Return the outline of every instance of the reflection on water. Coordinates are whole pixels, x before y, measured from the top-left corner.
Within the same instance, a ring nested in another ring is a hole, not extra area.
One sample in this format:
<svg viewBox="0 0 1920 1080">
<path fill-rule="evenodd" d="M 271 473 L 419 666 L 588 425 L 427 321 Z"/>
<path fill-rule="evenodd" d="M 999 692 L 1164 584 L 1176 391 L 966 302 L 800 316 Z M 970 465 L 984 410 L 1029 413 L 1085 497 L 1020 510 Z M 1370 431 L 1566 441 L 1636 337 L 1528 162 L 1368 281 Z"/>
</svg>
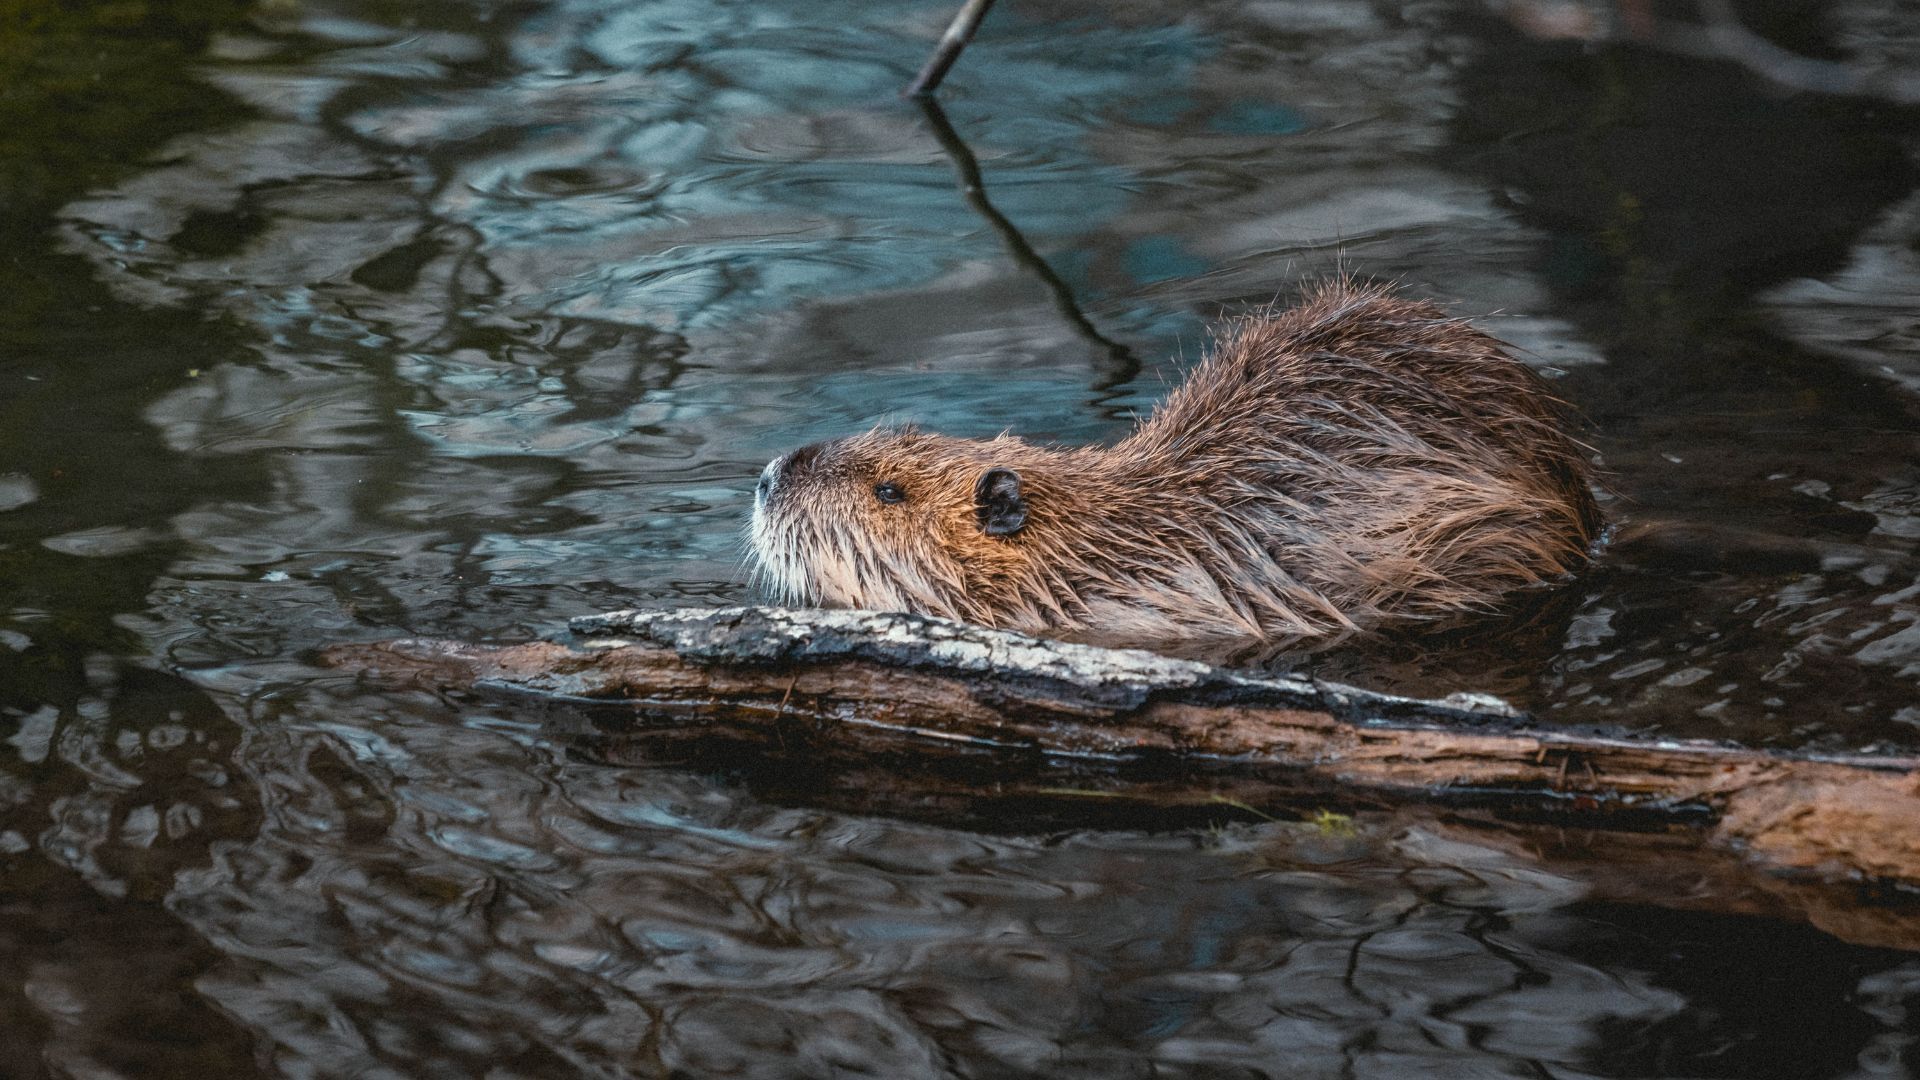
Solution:
<svg viewBox="0 0 1920 1080">
<path fill-rule="evenodd" d="M 1920 513 L 1912 297 L 1920 294 L 1912 114 L 1872 103 L 1785 96 L 1730 67 L 1653 53 L 1540 44 L 1444 4 L 1384 16 L 1364 3 L 1026 4 L 995 14 L 946 89 L 947 115 L 1012 237 L 956 186 L 956 147 L 896 94 L 951 12 L 928 3 L 377 4 L 338 0 L 241 12 L 208 2 L 138 26 L 42 23 L 83 43 L 13 54 L 112 57 L 116 98 L 30 65 L 13 173 L 0 391 L 0 903 L 7 907 L 0 1071 L 24 1075 L 759 1076 L 1903 1076 L 1915 1063 L 1916 962 L 1764 920 L 1579 903 L 1587 887 L 1511 853 L 1390 821 L 1101 827 L 1068 798 L 1042 815 L 901 794 L 878 804 L 799 758 L 686 765 L 607 756 L 571 728 L 492 703 L 372 693 L 299 663 L 317 644 L 406 633 L 524 639 L 606 607 L 745 599 L 738 530 L 760 462 L 791 445 L 889 419 L 1074 441 L 1114 437 L 1203 346 L 1205 321 L 1343 263 L 1456 305 L 1528 350 L 1590 418 L 1622 534 L 1601 567 L 1525 621 L 1296 659 L 1329 675 L 1428 693 L 1491 688 L 1558 720 L 1788 745 L 1911 747 L 1920 742 Z M 1836 14 L 1882 54 L 1920 65 L 1880 10 Z M 105 101 L 117 123 L 61 128 L 45 118 Z"/>
<path fill-rule="evenodd" d="M 1129 831 L 1009 836 L 745 800 L 737 786 L 683 771 L 591 761 L 521 715 L 462 702 L 452 723 L 429 704 L 341 683 L 284 695 L 254 715 L 263 732 L 246 753 L 276 780 L 269 844 L 250 844 L 178 884 L 169 905 L 233 961 L 198 984 L 221 1007 L 273 1033 L 286 1071 L 403 1062 L 412 1071 L 466 1076 L 503 1061 L 527 1076 L 586 1062 L 620 1062 L 635 1074 L 779 1076 L 1452 1075 L 1660 1075 L 1649 1060 L 1686 1075 L 1746 1076 L 1783 1048 L 1808 1075 L 1844 1075 L 1858 1055 L 1905 1052 L 1904 1015 L 1887 1012 L 1920 988 L 1911 957 L 1840 947 L 1810 930 L 1686 919 L 1681 935 L 1632 911 L 1574 908 L 1583 887 L 1504 852 L 1433 832 L 1272 824 L 1150 835 Z M 1747 964 L 1773 983 L 1773 997 L 1754 997 L 1749 981 L 1699 979 L 1699 963 L 1731 976 Z M 371 707 L 390 719 L 375 730 L 348 728 L 333 717 Z M 1811 982 L 1768 959 L 1783 953 L 1819 973 Z"/>
</svg>

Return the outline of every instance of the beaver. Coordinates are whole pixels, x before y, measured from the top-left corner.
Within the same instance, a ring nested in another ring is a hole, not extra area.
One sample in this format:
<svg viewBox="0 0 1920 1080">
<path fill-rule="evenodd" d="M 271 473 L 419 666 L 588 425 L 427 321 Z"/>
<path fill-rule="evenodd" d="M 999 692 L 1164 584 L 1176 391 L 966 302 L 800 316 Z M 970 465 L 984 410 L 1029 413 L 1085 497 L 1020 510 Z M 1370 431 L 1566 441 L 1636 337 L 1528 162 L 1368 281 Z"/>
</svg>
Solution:
<svg viewBox="0 0 1920 1080">
<path fill-rule="evenodd" d="M 1566 429 L 1566 407 L 1501 342 L 1431 305 L 1344 277 L 1310 288 L 1300 305 L 1230 322 L 1186 380 L 1125 437 L 1111 446 L 1047 447 L 1007 435 L 977 441 L 890 427 L 801 447 L 770 462 L 759 477 L 749 532 L 758 577 L 781 602 L 921 613 L 1030 633 L 1143 643 L 1209 638 L 1296 642 L 1493 611 L 1508 593 L 1568 578 L 1586 563 L 1600 527 L 1587 458 Z"/>
</svg>

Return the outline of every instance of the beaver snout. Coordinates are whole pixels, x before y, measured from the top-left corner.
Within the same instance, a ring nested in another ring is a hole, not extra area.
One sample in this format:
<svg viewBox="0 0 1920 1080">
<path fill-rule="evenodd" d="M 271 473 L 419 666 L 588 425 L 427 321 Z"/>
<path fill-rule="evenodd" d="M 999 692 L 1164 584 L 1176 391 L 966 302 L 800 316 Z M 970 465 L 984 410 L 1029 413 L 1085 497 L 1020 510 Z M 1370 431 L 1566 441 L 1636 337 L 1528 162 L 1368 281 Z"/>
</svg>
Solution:
<svg viewBox="0 0 1920 1080">
<path fill-rule="evenodd" d="M 783 483 L 795 472 L 807 467 L 818 458 L 825 444 L 816 442 L 776 457 L 764 467 L 756 483 L 755 492 L 755 502 L 757 507 L 766 505 Z"/>
<path fill-rule="evenodd" d="M 771 495 L 777 482 L 777 478 L 788 456 L 783 454 L 770 461 L 763 469 L 758 478 L 755 488 L 755 506 L 763 506 Z"/>
</svg>

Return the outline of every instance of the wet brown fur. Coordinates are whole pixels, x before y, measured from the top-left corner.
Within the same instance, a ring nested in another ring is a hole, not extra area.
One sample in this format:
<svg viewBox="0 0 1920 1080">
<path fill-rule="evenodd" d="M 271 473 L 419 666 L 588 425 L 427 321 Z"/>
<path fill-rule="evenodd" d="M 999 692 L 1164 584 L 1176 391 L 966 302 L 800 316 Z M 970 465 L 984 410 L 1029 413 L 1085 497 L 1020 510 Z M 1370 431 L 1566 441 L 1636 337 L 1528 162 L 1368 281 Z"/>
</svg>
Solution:
<svg viewBox="0 0 1920 1080">
<path fill-rule="evenodd" d="M 750 534 L 760 576 L 784 601 L 933 614 L 996 627 L 1147 642 L 1194 638 L 1310 639 L 1332 637 L 1400 621 L 1433 620 L 1492 610 L 1508 592 L 1560 580 L 1583 565 L 1600 524 L 1581 447 L 1564 433 L 1561 404 L 1499 342 L 1429 304 L 1403 301 L 1384 288 L 1339 281 L 1320 286 L 1295 308 L 1233 322 L 1201 365 L 1130 435 L 1112 447 L 1039 447 L 1012 436 L 976 441 L 886 428 L 805 448 L 769 466 L 771 491 L 755 511 Z M 1015 471 L 1028 516 L 1010 535 L 988 535 L 976 510 L 976 484 L 989 468 Z M 882 482 L 899 485 L 905 500 L 883 504 L 873 489 Z"/>
</svg>

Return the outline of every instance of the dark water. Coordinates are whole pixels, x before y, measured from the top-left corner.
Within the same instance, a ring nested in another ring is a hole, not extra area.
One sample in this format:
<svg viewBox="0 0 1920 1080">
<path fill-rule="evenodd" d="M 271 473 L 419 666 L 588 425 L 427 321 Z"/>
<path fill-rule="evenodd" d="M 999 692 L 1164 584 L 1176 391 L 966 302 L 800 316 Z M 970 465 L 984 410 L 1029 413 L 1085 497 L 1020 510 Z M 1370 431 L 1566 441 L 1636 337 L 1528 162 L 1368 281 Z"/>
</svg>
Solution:
<svg viewBox="0 0 1920 1080">
<path fill-rule="evenodd" d="M 650 761 L 505 703 L 373 691 L 303 661 L 316 645 L 405 634 L 525 639 L 595 609 L 745 599 L 738 532 L 758 465 L 780 449 L 889 418 L 1070 441 L 1114 437 L 1203 346 L 1205 321 L 1343 265 L 1449 303 L 1528 350 L 1590 419 L 1623 537 L 1599 569 L 1524 624 L 1302 659 L 1335 676 L 1430 694 L 1468 687 L 1505 693 L 1547 718 L 1787 746 L 1911 748 L 1920 743 L 1920 201 L 1915 108 L 1789 92 L 1733 65 L 1664 52 L 1531 41 L 1467 5 L 1012 3 L 995 12 L 931 117 L 893 97 L 946 19 L 946 5 L 909 2 L 202 3 L 35 5 L 0 38 L 0 731 L 0 1074 L 26 1076 L 1890 1077 L 1916 1069 L 1920 960 L 1780 922 L 1593 903 L 1579 883 L 1472 839 L 1379 820 L 1259 821 L 1226 809 L 1177 822 L 915 797 L 911 762 L 882 763 L 895 786 L 845 783 L 805 759 Z M 1742 8 L 1747 23 L 1807 56 L 1920 66 L 1920 7 L 1890 3 Z M 970 154 L 1000 225 L 955 180 Z"/>
</svg>

